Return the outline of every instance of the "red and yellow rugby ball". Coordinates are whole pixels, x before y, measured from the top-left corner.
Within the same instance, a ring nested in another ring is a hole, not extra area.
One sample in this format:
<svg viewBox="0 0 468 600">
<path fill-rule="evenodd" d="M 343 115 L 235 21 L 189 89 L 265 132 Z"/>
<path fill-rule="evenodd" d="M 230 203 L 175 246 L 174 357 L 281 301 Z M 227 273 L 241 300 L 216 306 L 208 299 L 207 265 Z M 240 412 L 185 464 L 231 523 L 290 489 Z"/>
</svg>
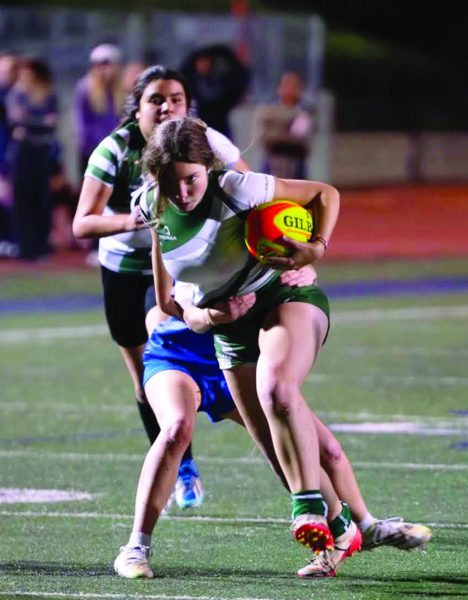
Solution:
<svg viewBox="0 0 468 600">
<path fill-rule="evenodd" d="M 312 236 L 313 222 L 311 214 L 303 207 L 289 200 L 277 200 L 260 205 L 250 211 L 245 221 L 245 243 L 250 253 L 262 263 L 261 256 L 287 256 L 292 253 L 290 247 L 283 239 L 283 235 L 301 242 L 308 242 Z"/>
</svg>

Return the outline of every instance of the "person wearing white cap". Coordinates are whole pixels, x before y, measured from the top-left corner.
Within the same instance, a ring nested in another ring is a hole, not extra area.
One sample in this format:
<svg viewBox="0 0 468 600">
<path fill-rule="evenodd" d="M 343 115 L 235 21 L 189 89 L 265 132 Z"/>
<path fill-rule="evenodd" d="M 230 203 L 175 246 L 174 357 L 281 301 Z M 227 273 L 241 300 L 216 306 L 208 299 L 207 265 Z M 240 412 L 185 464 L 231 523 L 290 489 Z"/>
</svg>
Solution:
<svg viewBox="0 0 468 600">
<path fill-rule="evenodd" d="M 90 66 L 86 75 L 78 82 L 75 93 L 74 106 L 75 125 L 77 136 L 81 173 L 85 170 L 91 153 L 101 140 L 109 134 L 118 124 L 123 106 L 124 95 L 120 80 L 122 53 L 118 46 L 106 43 L 98 45 L 91 50 L 89 57 Z"/>
<path fill-rule="evenodd" d="M 89 58 L 90 64 L 101 64 L 105 63 L 116 64 L 120 64 L 122 61 L 122 53 L 120 49 L 116 46 L 112 44 L 101 44 L 92 49 Z"/>
</svg>

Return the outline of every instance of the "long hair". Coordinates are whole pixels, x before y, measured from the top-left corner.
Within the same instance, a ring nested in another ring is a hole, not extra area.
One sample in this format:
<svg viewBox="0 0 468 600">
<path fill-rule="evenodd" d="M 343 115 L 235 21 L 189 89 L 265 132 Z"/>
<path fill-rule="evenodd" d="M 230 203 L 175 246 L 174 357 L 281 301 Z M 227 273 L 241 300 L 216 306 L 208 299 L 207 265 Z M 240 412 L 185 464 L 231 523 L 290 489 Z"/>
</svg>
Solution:
<svg viewBox="0 0 468 600">
<path fill-rule="evenodd" d="M 164 193 L 164 172 L 172 161 L 204 165 L 208 170 L 214 168 L 223 168 L 223 164 L 213 151 L 206 136 L 207 125 L 199 119 L 189 117 L 169 119 L 154 129 L 146 146 L 143 156 L 144 165 L 148 172 L 156 181 L 159 186 L 159 196 L 152 224 L 158 224 L 160 215 L 166 207 L 168 200 Z"/>
<path fill-rule="evenodd" d="M 96 66 L 91 66 L 86 78 L 88 100 L 93 110 L 97 114 L 105 114 L 109 109 L 109 92 L 112 98 L 114 111 L 118 116 L 121 112 L 124 101 L 124 94 L 119 74 L 109 85 L 105 83 L 100 76 Z"/>
<path fill-rule="evenodd" d="M 174 80 L 179 82 L 182 86 L 185 95 L 187 107 L 190 107 L 192 100 L 192 95 L 187 82 L 182 74 L 174 70 L 165 67 L 161 65 L 153 65 L 140 74 L 136 81 L 132 91 L 126 98 L 123 110 L 123 116 L 121 124 L 125 124 L 136 119 L 136 113 L 139 109 L 140 101 L 147 87 L 152 81 L 161 80 Z"/>
</svg>

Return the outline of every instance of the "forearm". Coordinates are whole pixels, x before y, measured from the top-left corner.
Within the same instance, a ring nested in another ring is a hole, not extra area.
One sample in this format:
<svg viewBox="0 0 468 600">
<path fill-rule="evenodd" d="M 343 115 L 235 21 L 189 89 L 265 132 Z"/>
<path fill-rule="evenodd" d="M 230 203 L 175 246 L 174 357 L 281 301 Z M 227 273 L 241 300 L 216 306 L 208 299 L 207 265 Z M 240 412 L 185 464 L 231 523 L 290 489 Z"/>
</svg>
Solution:
<svg viewBox="0 0 468 600">
<path fill-rule="evenodd" d="M 155 289 L 156 299 L 157 305 L 164 313 L 181 318 L 180 310 L 173 300 L 171 294 L 173 282 L 172 278 L 167 271 L 164 265 L 158 237 L 154 229 L 151 230 L 152 242 L 152 266 Z"/>
<path fill-rule="evenodd" d="M 306 207 L 312 211 L 314 221 L 313 228 L 313 238 L 324 240 L 326 247 L 331 238 L 338 219 L 340 204 L 339 192 L 331 186 L 326 185 L 321 193 Z"/>
<path fill-rule="evenodd" d="M 301 180 L 279 179 L 275 179 L 275 188 L 274 199 L 279 199 L 286 198 L 298 203 L 311 211 L 314 220 L 313 227 L 313 235 L 322 237 L 328 243 L 331 237 L 338 218 L 340 201 L 338 190 L 332 186 L 321 182 Z"/>
<path fill-rule="evenodd" d="M 79 239 L 92 238 L 99 238 L 126 232 L 132 230 L 129 226 L 129 214 L 104 215 L 92 214 L 81 216 L 77 215 L 74 220 L 73 225 L 73 233 L 75 237 Z"/>
<path fill-rule="evenodd" d="M 196 333 L 204 333 L 210 329 L 215 325 L 211 311 L 209 308 L 199 308 L 191 305 L 184 308 L 183 314 L 183 318 L 189 328 Z"/>
</svg>

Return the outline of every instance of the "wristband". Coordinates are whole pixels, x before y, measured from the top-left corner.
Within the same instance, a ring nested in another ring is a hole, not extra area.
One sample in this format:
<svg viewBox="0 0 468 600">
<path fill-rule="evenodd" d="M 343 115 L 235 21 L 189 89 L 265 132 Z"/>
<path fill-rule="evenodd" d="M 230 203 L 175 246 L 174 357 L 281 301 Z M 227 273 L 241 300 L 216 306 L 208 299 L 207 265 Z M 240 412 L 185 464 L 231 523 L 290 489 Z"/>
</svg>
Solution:
<svg viewBox="0 0 468 600">
<path fill-rule="evenodd" d="M 318 241 L 319 242 L 324 246 L 325 251 L 327 250 L 328 246 L 328 242 L 322 236 L 318 235 L 314 235 L 312 238 L 312 242 Z"/>
</svg>

